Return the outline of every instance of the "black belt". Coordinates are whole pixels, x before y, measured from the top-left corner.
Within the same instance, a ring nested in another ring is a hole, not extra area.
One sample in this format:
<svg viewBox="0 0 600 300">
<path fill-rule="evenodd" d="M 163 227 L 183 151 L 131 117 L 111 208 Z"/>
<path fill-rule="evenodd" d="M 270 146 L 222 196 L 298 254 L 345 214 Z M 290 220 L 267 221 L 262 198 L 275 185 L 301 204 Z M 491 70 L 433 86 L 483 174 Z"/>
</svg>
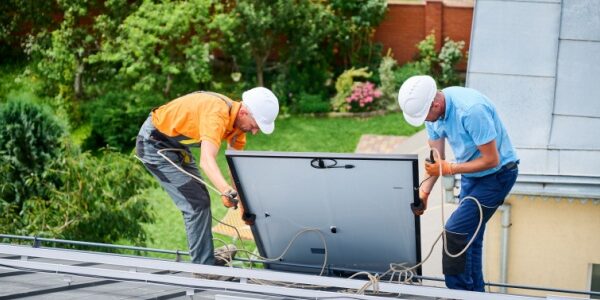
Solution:
<svg viewBox="0 0 600 300">
<path fill-rule="evenodd" d="M 506 164 L 501 167 L 501 170 L 513 170 L 518 168 L 519 161 L 513 161 Z"/>
<path fill-rule="evenodd" d="M 153 129 L 150 134 L 149 138 L 156 141 L 161 142 L 172 148 L 183 148 L 181 144 L 175 141 L 174 141 L 164 134 L 157 129 Z"/>
</svg>

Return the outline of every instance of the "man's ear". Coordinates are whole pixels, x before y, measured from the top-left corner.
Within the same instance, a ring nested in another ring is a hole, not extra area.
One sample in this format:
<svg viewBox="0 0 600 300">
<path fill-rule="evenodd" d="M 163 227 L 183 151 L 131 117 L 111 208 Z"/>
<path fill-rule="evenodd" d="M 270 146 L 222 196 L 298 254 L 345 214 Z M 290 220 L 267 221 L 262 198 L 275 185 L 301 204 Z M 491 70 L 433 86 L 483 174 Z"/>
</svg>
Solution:
<svg viewBox="0 0 600 300">
<path fill-rule="evenodd" d="M 240 115 L 245 116 L 249 114 L 248 110 L 247 109 L 247 108 L 242 105 L 240 108 L 239 112 L 237 113 Z"/>
</svg>

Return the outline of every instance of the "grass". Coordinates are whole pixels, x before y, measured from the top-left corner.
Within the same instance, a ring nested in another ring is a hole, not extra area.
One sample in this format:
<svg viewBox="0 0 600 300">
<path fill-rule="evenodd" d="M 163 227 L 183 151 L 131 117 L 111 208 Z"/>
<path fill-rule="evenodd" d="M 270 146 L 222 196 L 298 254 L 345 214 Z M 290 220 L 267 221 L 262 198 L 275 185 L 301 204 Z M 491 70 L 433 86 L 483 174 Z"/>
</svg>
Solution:
<svg viewBox="0 0 600 300">
<path fill-rule="evenodd" d="M 326 118 L 295 116 L 279 119 L 276 124 L 276 129 L 273 134 L 269 135 L 258 134 L 254 136 L 248 136 L 248 140 L 246 150 L 271 151 L 316 152 L 353 152 L 362 134 L 397 135 L 411 135 L 419 130 L 407 124 L 399 113 L 392 113 L 386 115 L 367 118 Z M 187 240 L 181 215 L 166 193 L 160 188 L 155 188 L 150 191 L 151 205 L 156 222 L 145 226 L 149 236 L 148 247 L 166 249 L 187 249 Z M 217 194 L 211 192 L 212 209 L 214 218 L 220 219 L 225 215 L 226 210 Z M 228 180 L 227 165 L 222 147 L 218 157 L 219 166 Z M 216 234 L 215 237 L 227 241 L 231 241 L 230 237 L 221 236 Z M 251 244 L 248 250 L 253 251 L 255 246 Z M 198 159 L 198 152 L 194 150 L 194 156 Z M 219 242 L 215 243 L 215 247 L 220 246 Z M 155 255 L 161 257 L 165 255 Z"/>
</svg>

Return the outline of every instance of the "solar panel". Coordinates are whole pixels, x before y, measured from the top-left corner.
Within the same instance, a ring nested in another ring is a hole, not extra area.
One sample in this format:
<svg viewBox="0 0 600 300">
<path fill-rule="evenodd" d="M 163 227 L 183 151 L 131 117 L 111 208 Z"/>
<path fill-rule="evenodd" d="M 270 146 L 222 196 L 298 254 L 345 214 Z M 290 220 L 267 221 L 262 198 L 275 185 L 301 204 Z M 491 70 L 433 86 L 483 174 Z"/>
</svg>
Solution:
<svg viewBox="0 0 600 300">
<path fill-rule="evenodd" d="M 406 263 L 409 267 L 420 262 L 419 218 L 412 214 L 409 204 L 417 201 L 418 171 L 416 155 L 374 155 L 358 154 L 237 151 L 227 150 L 226 156 L 235 183 L 246 211 L 255 216 L 255 224 L 251 227 L 260 255 L 269 258 L 277 258 L 282 254 L 295 236 L 299 234 L 279 263 L 266 266 L 272 269 L 311 273 L 318 273 L 325 261 L 325 253 L 327 253 L 327 271 L 342 275 L 358 271 L 385 272 L 391 263 Z"/>
</svg>

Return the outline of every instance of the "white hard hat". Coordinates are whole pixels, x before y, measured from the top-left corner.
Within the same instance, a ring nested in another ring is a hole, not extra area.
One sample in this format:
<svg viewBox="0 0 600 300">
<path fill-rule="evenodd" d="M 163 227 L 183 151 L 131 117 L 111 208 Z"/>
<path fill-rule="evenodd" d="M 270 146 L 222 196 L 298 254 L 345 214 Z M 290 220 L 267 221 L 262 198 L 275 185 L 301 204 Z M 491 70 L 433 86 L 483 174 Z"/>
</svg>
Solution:
<svg viewBox="0 0 600 300">
<path fill-rule="evenodd" d="M 242 100 L 251 113 L 258 125 L 261 131 L 266 134 L 269 134 L 273 132 L 275 126 L 274 122 L 279 112 L 279 106 L 277 97 L 269 89 L 262 87 L 258 87 L 245 91 L 242 95 Z"/>
<path fill-rule="evenodd" d="M 436 84 L 432 77 L 425 75 L 420 75 L 416 76 L 412 76 L 403 83 L 399 91 L 398 97 L 398 101 L 403 113 L 405 120 L 410 124 L 414 126 L 421 126 L 424 122 L 437 91 Z"/>
</svg>

